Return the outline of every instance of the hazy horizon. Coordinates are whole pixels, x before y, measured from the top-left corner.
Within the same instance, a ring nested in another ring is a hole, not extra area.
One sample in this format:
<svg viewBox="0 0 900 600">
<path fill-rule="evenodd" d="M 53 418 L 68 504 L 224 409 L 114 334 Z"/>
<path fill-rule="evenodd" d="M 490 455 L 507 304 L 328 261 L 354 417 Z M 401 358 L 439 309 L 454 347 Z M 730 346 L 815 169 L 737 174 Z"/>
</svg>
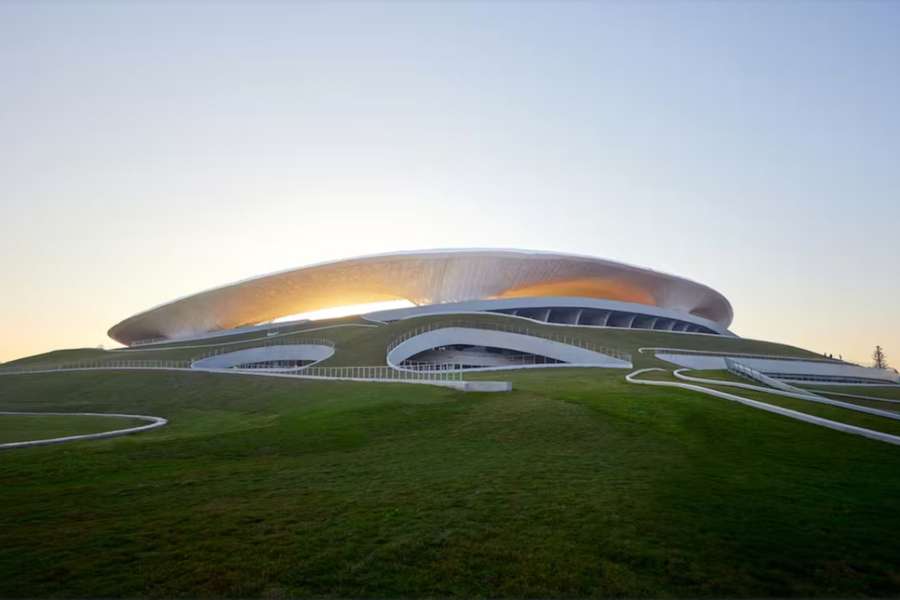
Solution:
<svg viewBox="0 0 900 600">
<path fill-rule="evenodd" d="M 0 296 L 0 362 L 52 349 L 113 344 L 106 329 L 134 313 L 209 288 L 301 265 L 380 252 L 460 247 L 521 248 L 598 256 L 690 278 L 723 293 L 735 308 L 733 331 L 742 336 L 782 342 L 868 364 L 875 344 L 883 346 L 894 367 L 900 363 L 897 262 L 900 257 L 900 112 L 900 4 L 892 2 L 656 3 L 108 3 L 11 2 L 0 5 L 0 101 L 4 291 Z"/>
</svg>

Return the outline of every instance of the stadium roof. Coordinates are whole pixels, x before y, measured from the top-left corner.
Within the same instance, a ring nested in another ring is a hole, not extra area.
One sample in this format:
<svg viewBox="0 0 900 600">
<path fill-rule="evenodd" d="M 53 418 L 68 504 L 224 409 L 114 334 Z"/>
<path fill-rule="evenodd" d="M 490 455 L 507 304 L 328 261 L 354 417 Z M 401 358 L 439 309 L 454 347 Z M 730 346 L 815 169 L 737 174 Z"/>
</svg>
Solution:
<svg viewBox="0 0 900 600">
<path fill-rule="evenodd" d="M 613 300 L 670 309 L 707 319 L 727 328 L 733 317 L 732 306 L 722 294 L 704 285 L 680 277 L 599 258 L 561 253 L 503 249 L 459 249 L 414 251 L 373 255 L 321 263 L 244 280 L 175 300 L 127 318 L 109 329 L 109 337 L 126 344 L 149 339 L 176 339 L 266 322 L 289 315 L 329 308 L 402 299 L 418 305 L 424 305 L 473 300 L 536 297 L 578 297 Z"/>
</svg>

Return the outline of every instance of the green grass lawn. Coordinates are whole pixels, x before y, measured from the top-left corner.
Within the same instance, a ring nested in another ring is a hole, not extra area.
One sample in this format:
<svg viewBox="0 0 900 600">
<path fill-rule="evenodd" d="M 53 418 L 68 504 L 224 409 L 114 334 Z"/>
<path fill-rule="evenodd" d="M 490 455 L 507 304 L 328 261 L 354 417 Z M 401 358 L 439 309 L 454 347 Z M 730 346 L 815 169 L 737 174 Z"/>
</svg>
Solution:
<svg viewBox="0 0 900 600">
<path fill-rule="evenodd" d="M 823 397 L 851 404 L 873 408 L 884 411 L 896 413 L 900 413 L 900 404 L 874 399 L 870 400 L 868 399 L 845 397 L 847 396 L 830 395 L 821 391 L 814 392 Z"/>
<path fill-rule="evenodd" d="M 900 401 L 900 385 L 884 386 L 817 386 L 800 383 L 795 385 L 818 393 L 822 393 L 827 395 L 831 392 L 845 394 L 849 394 Z"/>
<path fill-rule="evenodd" d="M 87 434 L 126 428 L 146 424 L 146 422 L 134 419 L 103 417 L 81 416 L 25 415 L 0 415 L 0 443 L 4 443 L 53 438 L 74 435 Z"/>
<path fill-rule="evenodd" d="M 799 389 L 806 389 L 822 396 L 850 404 L 855 405 L 873 408 L 890 412 L 900 413 L 900 405 L 892 403 L 880 401 L 876 399 L 849 398 L 844 396 L 827 394 L 827 388 L 822 388 L 816 389 L 807 387 Z M 763 385 L 722 370 L 690 370 L 684 374 L 690 376 L 726 382 L 743 383 L 755 385 Z M 872 398 L 878 398 L 873 395 Z M 741 393 L 737 391 L 733 393 Z"/>
<path fill-rule="evenodd" d="M 623 371 L 546 369 L 503 374 L 516 388 L 509 394 L 468 394 L 429 386 L 302 381 L 178 372 L 134 373 L 96 372 L 0 377 L 0 407 L 5 410 L 76 410 L 133 412 L 167 417 L 171 424 L 151 432 L 117 439 L 11 451 L 0 454 L 0 597 L 346 596 L 641 597 L 894 596 L 900 594 L 897 560 L 900 555 L 900 453 L 896 447 L 817 427 L 689 391 L 626 384 Z"/>
<path fill-rule="evenodd" d="M 808 414 L 895 435 L 900 435 L 900 421 L 881 416 L 857 412 L 847 408 L 787 397 L 772 393 L 743 389 L 724 385 L 698 384 L 708 388 L 726 392 L 795 410 Z M 851 402 L 841 397 L 840 401 L 849 404 L 863 405 L 858 402 Z"/>
<path fill-rule="evenodd" d="M 378 328 L 362 326 L 359 322 L 342 320 L 338 322 L 308 324 L 303 327 L 296 326 L 275 338 L 266 338 L 264 333 L 248 334 L 190 342 L 175 343 L 161 347 L 151 346 L 132 349 L 104 350 L 92 348 L 61 350 L 45 353 L 3 363 L 2 367 L 52 367 L 84 361 L 104 362 L 165 360 L 176 361 L 191 360 L 207 354 L 218 349 L 233 351 L 245 348 L 255 347 L 267 342 L 295 340 L 299 341 L 326 338 L 344 344 Z"/>
<path fill-rule="evenodd" d="M 323 362 L 321 366 L 384 365 L 387 345 L 394 339 L 411 330 L 424 325 L 454 324 L 462 320 L 473 326 L 507 326 L 526 329 L 538 335 L 563 336 L 632 354 L 636 366 L 672 366 L 647 353 L 638 352 L 641 347 L 670 347 L 699 350 L 756 353 L 795 356 L 818 356 L 803 349 L 776 343 L 724 336 L 692 335 L 658 331 L 555 326 L 537 323 L 509 316 L 486 314 L 461 316 L 432 316 L 401 321 L 375 327 L 359 326 L 364 322 L 358 318 L 348 318 L 293 326 L 287 334 L 275 339 L 282 341 L 298 341 L 325 337 L 335 343 L 335 355 Z M 4 363 L 3 367 L 49 367 L 86 360 L 102 362 L 129 360 L 194 360 L 218 347 L 230 350 L 259 346 L 259 332 L 206 340 L 175 343 L 162 347 L 145 347 L 132 350 L 107 351 L 89 348 L 55 351 Z M 204 348 L 189 347 L 200 344 Z"/>
</svg>

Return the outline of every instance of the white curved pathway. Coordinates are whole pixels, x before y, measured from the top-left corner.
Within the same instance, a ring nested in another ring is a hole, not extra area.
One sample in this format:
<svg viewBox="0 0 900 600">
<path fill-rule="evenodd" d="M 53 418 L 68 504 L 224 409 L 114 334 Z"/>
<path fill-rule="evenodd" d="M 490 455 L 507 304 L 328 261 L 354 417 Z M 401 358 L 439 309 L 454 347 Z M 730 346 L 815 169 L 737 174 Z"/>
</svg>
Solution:
<svg viewBox="0 0 900 600">
<path fill-rule="evenodd" d="M 770 412 L 808 423 L 876 440 L 895 445 L 900 445 L 900 436 L 885 433 L 836 421 L 815 416 L 737 395 L 689 383 L 649 380 L 636 378 L 641 374 L 656 371 L 669 372 L 661 368 L 643 368 L 630 373 L 624 378 L 630 383 L 644 385 L 652 385 L 685 389 L 740 403 L 753 408 Z"/>
<path fill-rule="evenodd" d="M 672 373 L 676 378 L 690 382 L 740 388 L 772 394 L 806 401 L 834 406 L 850 410 L 874 415 L 895 420 L 900 420 L 900 414 L 893 412 L 827 398 L 813 393 L 796 393 L 746 383 L 695 377 L 683 374 L 692 369 L 677 369 Z"/>
<path fill-rule="evenodd" d="M 117 437 L 154 429 L 164 426 L 169 422 L 166 418 L 152 416 L 129 414 L 81 412 L 37 412 L 15 411 L 0 411 L 0 416 L 78 416 L 124 418 L 146 421 L 149 423 L 144 425 L 89 434 L 84 434 L 26 441 L 4 443 L 0 444 L 0 450 L 56 444 L 82 440 L 103 439 Z"/>
<path fill-rule="evenodd" d="M 845 393 L 833 392 L 829 390 L 823 390 L 819 389 L 814 391 L 819 395 L 825 394 L 829 396 L 838 396 L 859 399 L 870 401 L 882 402 L 896 404 L 900 404 L 900 400 L 875 396 L 871 396 Z M 809 393 L 814 393 L 811 389 Z"/>
</svg>

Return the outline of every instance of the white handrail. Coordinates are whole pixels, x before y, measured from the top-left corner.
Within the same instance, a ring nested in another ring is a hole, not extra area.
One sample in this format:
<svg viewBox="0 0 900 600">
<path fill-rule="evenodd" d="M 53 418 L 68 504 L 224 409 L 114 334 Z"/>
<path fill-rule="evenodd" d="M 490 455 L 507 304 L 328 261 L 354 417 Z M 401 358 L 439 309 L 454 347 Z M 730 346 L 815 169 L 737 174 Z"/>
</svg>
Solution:
<svg viewBox="0 0 900 600">
<path fill-rule="evenodd" d="M 747 353 L 724 351 L 707 350 L 664 347 L 642 347 L 637 350 L 641 354 L 648 352 L 656 354 L 688 354 L 701 356 L 730 357 L 749 359 L 780 360 L 785 361 L 820 362 L 829 364 L 838 363 L 862 366 L 845 360 L 818 356 L 808 356 L 770 355 L 758 353 Z"/>
<path fill-rule="evenodd" d="M 315 366 L 298 369 L 282 370 L 266 370 L 269 372 L 306 378 L 315 378 L 372 381 L 463 381 L 463 370 L 460 365 L 437 365 L 430 369 L 412 370 L 396 369 L 386 365 L 362 366 L 345 366 L 323 367 Z M 230 369 L 241 372 L 252 372 L 254 369 Z"/>
<path fill-rule="evenodd" d="M 428 369 L 414 370 L 399 370 L 386 365 L 346 366 L 323 367 L 315 366 L 290 369 L 260 368 L 191 369 L 191 360 L 172 361 L 156 360 L 130 361 L 116 360 L 114 361 L 85 361 L 49 366 L 40 366 L 11 368 L 0 371 L 0 375 L 96 370 L 183 370 L 243 373 L 247 374 L 272 373 L 308 378 L 361 380 L 366 381 L 463 381 L 463 370 L 460 365 L 438 365 Z"/>
</svg>

